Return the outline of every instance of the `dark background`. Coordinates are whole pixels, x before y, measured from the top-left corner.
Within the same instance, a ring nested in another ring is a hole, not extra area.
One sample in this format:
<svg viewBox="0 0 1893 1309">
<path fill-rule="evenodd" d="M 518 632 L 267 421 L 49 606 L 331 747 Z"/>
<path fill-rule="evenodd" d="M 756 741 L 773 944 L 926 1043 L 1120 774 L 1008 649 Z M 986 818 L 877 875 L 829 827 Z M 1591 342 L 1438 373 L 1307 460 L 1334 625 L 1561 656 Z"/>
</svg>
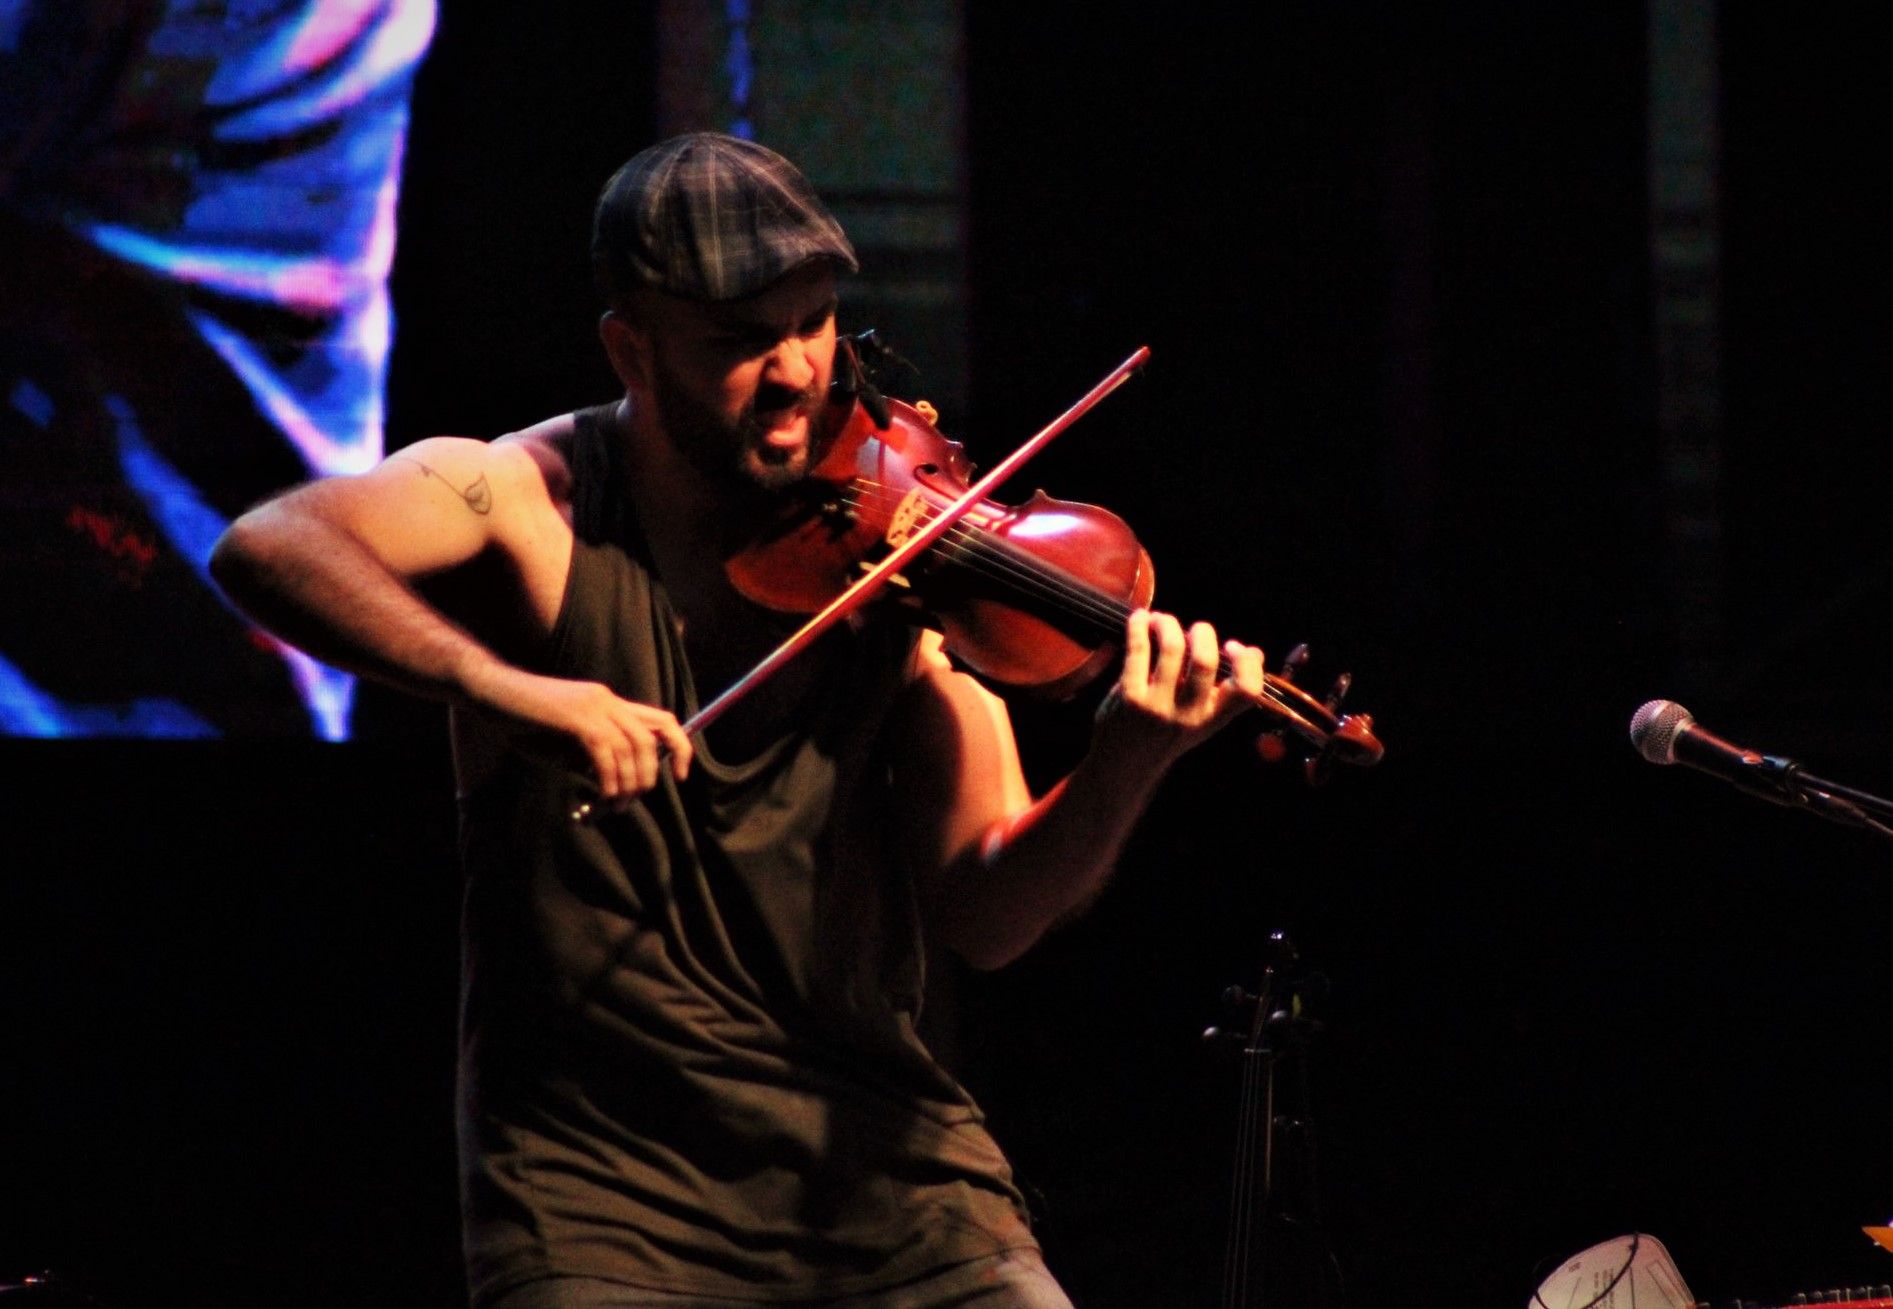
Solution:
<svg viewBox="0 0 1893 1309">
<path fill-rule="evenodd" d="M 1893 890 L 1884 843 L 1637 760 L 1624 727 L 1644 699 L 1678 698 L 1716 731 L 1885 793 L 1888 420 L 1884 70 L 1861 17 L 1749 9 L 1723 17 L 1721 625 L 1716 678 L 1684 682 L 1663 564 L 1672 531 L 1657 438 L 1642 15 L 1472 4 L 1394 16 L 1374 7 L 1179 6 L 1104 23 L 1090 6 L 968 6 L 971 401 L 955 432 L 989 465 L 1141 343 L 1154 349 L 1148 373 L 1063 437 L 1016 487 L 1108 504 L 1133 522 L 1158 562 L 1161 603 L 1281 652 L 1306 639 L 1318 679 L 1348 668 L 1389 749 L 1384 765 L 1316 790 L 1255 762 L 1240 729 L 1178 767 L 1096 911 L 1008 971 L 959 984 L 959 1060 L 1039 1206 L 1048 1256 L 1084 1309 L 1212 1303 L 1222 1260 L 1238 1071 L 1198 1042 L 1228 984 L 1255 985 L 1265 936 L 1286 930 L 1326 982 L 1310 1005 L 1326 1026 L 1304 1059 L 1320 1213 L 1352 1305 L 1521 1305 L 1558 1259 L 1631 1230 L 1659 1237 L 1698 1296 L 1784 1302 L 1794 1290 L 1893 1281 L 1893 1262 L 1858 1231 L 1893 1218 L 1886 1014 Z M 368 691 L 357 743 L 0 743 L 7 849 L 0 918 L 0 1281 L 50 1267 L 114 1305 L 451 1305 L 459 1295 L 450 1111 L 456 948 L 450 783 L 436 714 Z M 390 444 L 441 431 L 488 435 L 608 394 L 582 251 L 598 182 L 652 133 L 646 17 L 567 2 L 524 24 L 450 5 L 416 96 L 399 254 Z M 1083 708 L 1018 708 L 1034 771 L 1055 774 L 1082 740 Z M 1300 1151 L 1286 1198 L 1310 1216 Z"/>
</svg>

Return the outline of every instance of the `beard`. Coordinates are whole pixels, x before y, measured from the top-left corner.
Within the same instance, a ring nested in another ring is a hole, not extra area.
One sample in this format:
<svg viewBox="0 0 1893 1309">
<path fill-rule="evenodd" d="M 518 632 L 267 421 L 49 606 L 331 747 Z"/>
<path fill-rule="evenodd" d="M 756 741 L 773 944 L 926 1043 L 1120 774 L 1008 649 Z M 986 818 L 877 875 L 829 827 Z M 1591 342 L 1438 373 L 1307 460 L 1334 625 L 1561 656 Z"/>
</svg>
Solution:
<svg viewBox="0 0 1893 1309">
<path fill-rule="evenodd" d="M 733 419 L 693 396 L 660 357 L 653 362 L 652 396 L 656 413 L 673 446 L 690 466 L 714 486 L 743 500 L 773 497 L 801 482 L 819 459 L 829 425 L 825 423 L 818 388 L 813 385 L 801 391 L 770 384 L 759 387 Z M 809 441 L 786 451 L 769 445 L 763 438 L 784 410 L 796 410 L 809 417 Z"/>
</svg>

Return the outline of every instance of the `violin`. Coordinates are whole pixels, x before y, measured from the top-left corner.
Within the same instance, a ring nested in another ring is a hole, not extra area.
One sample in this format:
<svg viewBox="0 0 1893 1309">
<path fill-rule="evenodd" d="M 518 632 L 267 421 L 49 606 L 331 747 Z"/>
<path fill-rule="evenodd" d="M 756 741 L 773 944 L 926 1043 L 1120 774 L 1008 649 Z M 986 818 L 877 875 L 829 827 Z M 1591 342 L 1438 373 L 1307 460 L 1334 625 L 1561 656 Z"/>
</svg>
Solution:
<svg viewBox="0 0 1893 1309">
<path fill-rule="evenodd" d="M 1153 563 L 1120 517 L 1100 507 L 1051 499 L 1041 491 L 1016 508 L 979 500 L 934 546 L 898 575 L 895 602 L 941 630 L 948 652 L 960 663 L 989 681 L 1062 699 L 1077 692 L 1105 667 L 1129 609 L 1147 604 L 1154 592 Z M 734 588 L 754 603 L 784 613 L 814 613 L 861 575 L 863 562 L 877 559 L 966 492 L 974 472 L 960 445 L 939 433 L 932 408 L 888 400 L 885 429 L 858 403 L 792 506 L 764 534 L 724 563 Z"/>
<path fill-rule="evenodd" d="M 884 398 L 856 374 L 852 405 L 830 445 L 784 512 L 765 531 L 724 563 L 733 586 L 750 601 L 779 612 L 822 616 L 854 587 L 873 577 L 895 593 L 896 602 L 942 633 L 946 650 L 959 664 L 993 683 L 1062 699 L 1074 694 L 1111 664 L 1130 612 L 1148 605 L 1156 590 L 1153 561 L 1122 518 L 1102 507 L 1059 500 L 1037 491 L 1021 505 L 998 505 L 983 495 L 1028 454 L 1142 364 L 1143 350 L 1065 416 L 975 486 L 963 446 L 940 433 L 932 407 Z M 1293 682 L 1307 655 L 1299 646 L 1280 673 L 1266 673 L 1258 704 L 1278 721 L 1258 746 L 1266 758 L 1280 758 L 1291 733 L 1316 752 L 1308 762 L 1310 780 L 1322 780 L 1331 764 L 1372 765 L 1384 753 L 1368 715 L 1338 712 L 1350 681 L 1344 674 L 1324 698 L 1313 697 Z M 851 338 L 842 338 L 849 371 L 859 370 Z M 1218 678 L 1232 672 L 1225 657 Z"/>
</svg>

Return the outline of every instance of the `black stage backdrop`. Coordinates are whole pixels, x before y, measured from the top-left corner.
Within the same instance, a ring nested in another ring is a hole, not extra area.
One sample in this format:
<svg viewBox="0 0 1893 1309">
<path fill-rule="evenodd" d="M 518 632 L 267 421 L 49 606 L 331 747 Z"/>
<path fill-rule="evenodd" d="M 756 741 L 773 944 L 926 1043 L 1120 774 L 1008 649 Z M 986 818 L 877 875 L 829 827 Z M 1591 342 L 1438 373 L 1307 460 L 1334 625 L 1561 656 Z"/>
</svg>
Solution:
<svg viewBox="0 0 1893 1309">
<path fill-rule="evenodd" d="M 1642 16 L 1461 5 L 1396 20 L 1366 7 L 1183 6 L 1104 24 L 1084 5 L 978 6 L 968 18 L 973 456 L 989 464 L 1140 343 L 1155 351 L 1149 373 L 1060 441 L 1019 487 L 1107 503 L 1135 523 L 1158 561 L 1163 604 L 1283 651 L 1308 640 L 1317 677 L 1349 669 L 1389 748 L 1383 766 L 1316 791 L 1255 763 L 1240 731 L 1178 767 L 1097 910 L 1007 972 L 959 982 L 957 1057 L 1036 1199 L 1049 1256 L 1084 1309 L 1213 1304 L 1222 1261 L 1238 1072 L 1198 1041 L 1226 985 L 1255 983 L 1267 933 L 1286 930 L 1326 981 L 1311 1009 L 1326 1025 L 1304 1063 L 1321 1216 L 1352 1305 L 1522 1305 L 1563 1255 L 1632 1230 L 1660 1238 L 1699 1297 L 1784 1302 L 1795 1289 L 1893 1281 L 1859 1229 L 1893 1217 L 1886 1018 L 1893 884 L 1884 843 L 1637 760 L 1624 725 L 1645 698 L 1682 698 L 1714 728 L 1871 791 L 1893 789 L 1884 743 L 1887 486 L 1885 109 L 1875 48 L 1849 19 L 1743 12 L 1725 25 L 1721 680 L 1684 686 L 1663 560 L 1674 545 L 1656 433 Z M 115 1306 L 450 1306 L 459 1297 L 450 1115 L 456 900 L 450 787 L 437 715 L 373 694 L 351 745 L 7 742 L 0 920 L 0 1281 L 51 1267 Z M 521 27 L 451 6 L 417 97 L 400 252 L 391 445 L 439 430 L 487 435 L 607 393 L 582 256 L 586 207 L 602 176 L 650 133 L 647 21 L 568 3 Z M 1034 769 L 1049 776 L 1083 743 L 1083 710 L 1019 709 Z"/>
</svg>

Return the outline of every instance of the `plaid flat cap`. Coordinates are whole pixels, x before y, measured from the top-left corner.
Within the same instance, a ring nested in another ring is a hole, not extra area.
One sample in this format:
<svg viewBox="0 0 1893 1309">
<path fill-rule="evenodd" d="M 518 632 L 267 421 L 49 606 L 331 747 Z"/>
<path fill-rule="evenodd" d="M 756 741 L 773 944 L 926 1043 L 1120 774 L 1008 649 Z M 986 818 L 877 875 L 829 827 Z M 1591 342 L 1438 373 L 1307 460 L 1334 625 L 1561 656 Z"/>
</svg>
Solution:
<svg viewBox="0 0 1893 1309">
<path fill-rule="evenodd" d="M 720 133 L 701 132 L 678 136 L 642 151 L 617 171 L 604 188 L 595 212 L 592 253 L 602 292 L 611 300 L 636 285 L 647 285 L 690 300 L 720 302 L 748 297 L 813 260 L 827 259 L 851 273 L 859 268 L 849 239 L 793 163 L 765 146 Z"/>
</svg>

